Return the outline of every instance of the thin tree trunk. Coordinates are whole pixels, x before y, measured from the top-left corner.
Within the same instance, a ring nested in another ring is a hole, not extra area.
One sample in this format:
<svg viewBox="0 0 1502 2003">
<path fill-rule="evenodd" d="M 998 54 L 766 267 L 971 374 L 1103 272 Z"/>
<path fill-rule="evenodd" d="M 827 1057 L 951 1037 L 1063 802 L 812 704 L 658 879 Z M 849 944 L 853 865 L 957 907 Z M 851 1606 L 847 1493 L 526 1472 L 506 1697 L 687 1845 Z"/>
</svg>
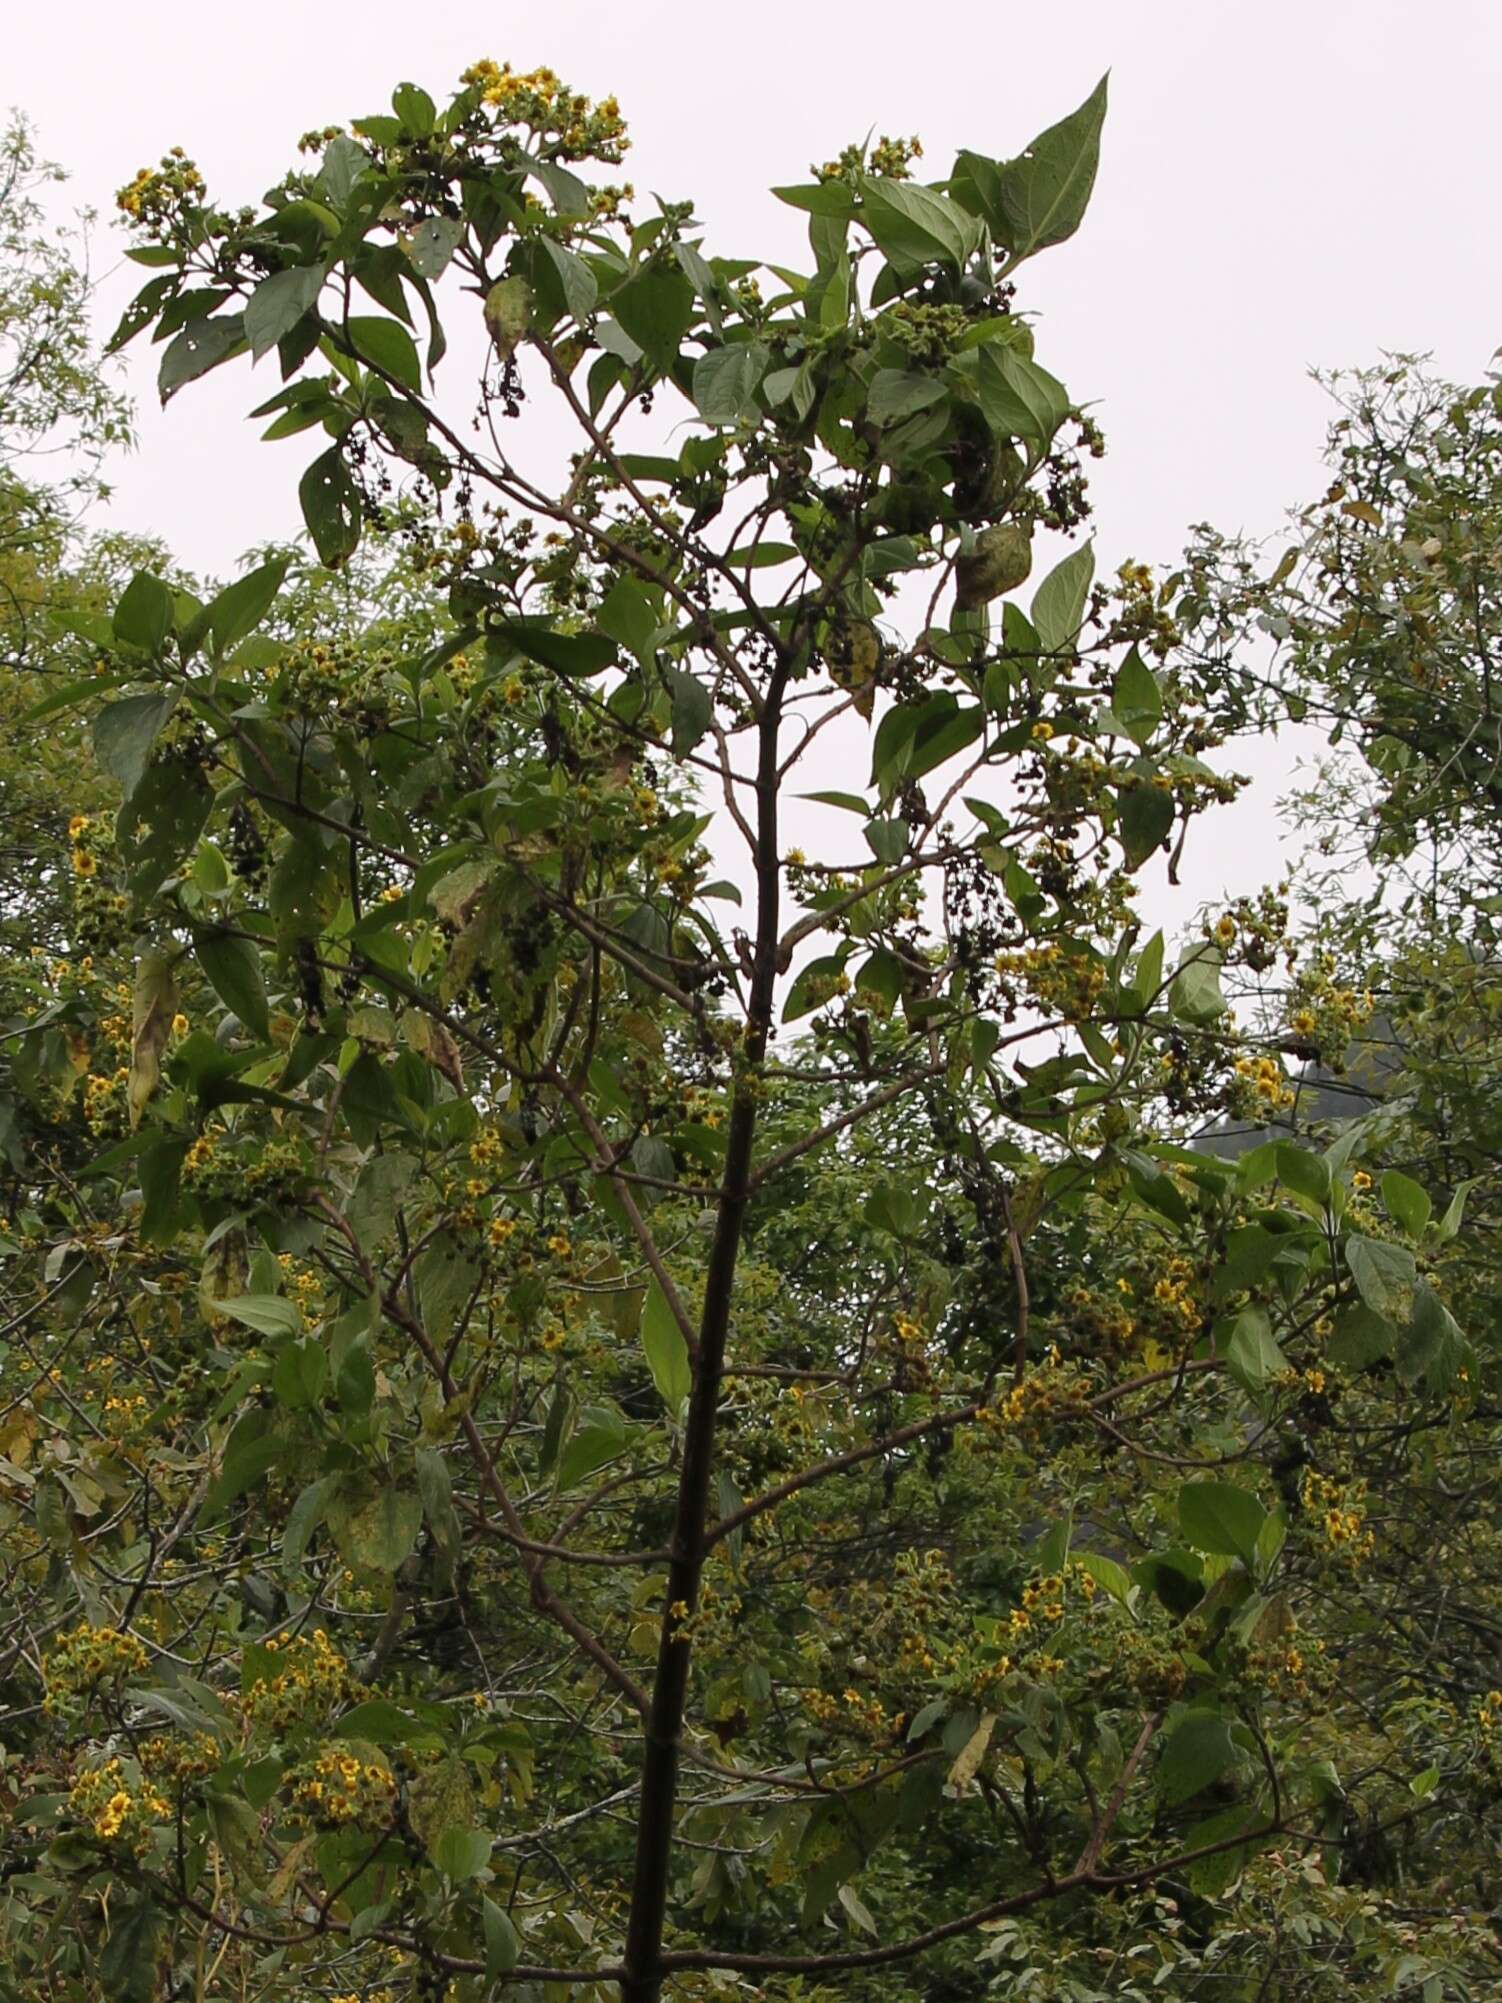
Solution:
<svg viewBox="0 0 1502 2003">
<path fill-rule="evenodd" d="M 663 1980 L 661 1949 L 672 1862 L 677 1781 L 692 1648 L 684 1625 L 696 1608 L 707 1548 L 705 1540 L 717 1418 L 736 1269 L 748 1199 L 758 1105 L 758 1080 L 767 1047 L 778 968 L 779 859 L 777 854 L 778 730 L 783 677 L 779 672 L 769 685 L 760 731 L 756 865 L 758 908 L 745 1036 L 727 1134 L 726 1150 L 701 1318 L 695 1378 L 688 1411 L 657 1664 L 645 1732 L 634 1876 L 621 1985 L 622 2003 L 657 2003 Z"/>
</svg>

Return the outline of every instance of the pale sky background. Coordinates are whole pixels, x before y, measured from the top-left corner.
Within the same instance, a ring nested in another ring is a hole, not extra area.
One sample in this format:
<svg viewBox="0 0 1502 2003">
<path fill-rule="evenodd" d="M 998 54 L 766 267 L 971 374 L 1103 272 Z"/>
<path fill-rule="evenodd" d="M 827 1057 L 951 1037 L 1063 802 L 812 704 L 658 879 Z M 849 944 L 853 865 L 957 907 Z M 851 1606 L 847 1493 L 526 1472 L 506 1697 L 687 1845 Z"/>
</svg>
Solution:
<svg viewBox="0 0 1502 2003">
<path fill-rule="evenodd" d="M 695 197 L 710 252 L 802 262 L 804 219 L 765 193 L 870 131 L 921 135 L 927 172 L 942 177 L 960 144 L 1003 157 L 1075 106 L 1108 67 L 1112 94 L 1095 197 L 1079 236 L 1024 268 L 1019 304 L 1040 313 L 1039 356 L 1102 419 L 1111 452 L 1092 474 L 1100 563 L 1173 560 L 1192 521 L 1263 534 L 1315 490 L 1327 404 L 1308 369 L 1374 361 L 1382 350 L 1432 351 L 1441 371 L 1475 381 L 1502 339 L 1496 204 L 1502 153 L 1502 7 L 1497 0 L 1257 0 L 1060 0 L 1052 7 L 958 0 L 930 9 L 907 0 L 760 0 L 740 6 L 679 0 L 510 7 L 459 0 L 201 9 L 78 1 L 8 9 L 0 97 L 33 117 L 43 151 L 72 170 L 69 199 L 101 210 L 95 245 L 103 321 L 112 326 L 135 281 L 109 222 L 114 188 L 175 143 L 199 160 L 216 200 L 253 202 L 292 162 L 301 131 L 385 108 L 393 84 L 411 78 L 440 96 L 477 55 L 555 67 L 576 89 L 619 96 L 635 139 L 626 171 L 641 192 Z M 295 485 L 307 440 L 264 447 L 243 412 L 273 389 L 234 364 L 157 410 L 149 347 L 131 349 L 141 449 L 114 469 L 113 522 L 162 535 L 189 566 L 226 575 L 253 542 L 297 528 Z M 1277 871 L 1275 796 L 1290 763 L 1286 746 L 1263 754 L 1255 797 L 1204 828 L 1187 859 L 1191 895 L 1252 888 Z"/>
</svg>

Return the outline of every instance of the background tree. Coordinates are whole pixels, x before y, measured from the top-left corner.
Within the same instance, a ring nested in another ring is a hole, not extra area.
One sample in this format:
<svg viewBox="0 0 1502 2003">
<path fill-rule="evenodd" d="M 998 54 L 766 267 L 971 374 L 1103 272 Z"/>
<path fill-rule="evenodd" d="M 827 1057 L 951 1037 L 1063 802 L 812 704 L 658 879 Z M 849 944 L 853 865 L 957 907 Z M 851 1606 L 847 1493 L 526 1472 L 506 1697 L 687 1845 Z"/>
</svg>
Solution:
<svg viewBox="0 0 1502 2003">
<path fill-rule="evenodd" d="M 1414 1854 L 1432 1883 L 1474 1849 L 1502 1703 L 1472 1702 L 1475 1665 L 1397 1723 L 1369 1637 L 1389 1612 L 1371 1484 L 1407 1440 L 1465 1458 L 1480 1366 L 1444 1301 L 1458 1215 L 1401 1175 L 1373 1197 L 1356 1129 L 1322 1155 L 1275 1145 L 1230 1164 L 1180 1146 L 1191 1120 L 1280 1102 L 1280 1059 L 1229 1026 L 1221 980 L 1266 971 L 1286 947 L 1276 898 L 1222 914 L 1173 958 L 1133 917 L 1136 872 L 1236 785 L 1207 761 L 1248 707 L 1214 650 L 1195 650 L 1145 571 L 1097 587 L 1089 544 L 1068 548 L 1020 607 L 1036 544 L 1080 531 L 1095 429 L 1035 356 L 1013 275 L 1078 227 L 1094 176 L 1104 90 L 1010 161 L 962 152 L 945 182 L 915 181 L 912 142 L 849 149 L 782 197 L 810 215 L 811 272 L 709 255 L 685 203 L 636 221 L 629 190 L 580 177 L 623 156 L 619 109 L 486 61 L 445 105 L 403 84 L 386 113 L 316 135 L 261 209 L 222 210 L 179 153 L 121 191 L 150 278 L 115 339 L 158 334 L 164 397 L 216 366 L 278 358 L 269 434 L 321 433 L 298 492 L 318 556 L 345 575 L 375 546 L 372 589 L 293 588 L 285 552 L 210 595 L 146 566 L 79 643 L 95 752 L 121 806 L 72 826 L 79 948 L 102 881 L 115 919 L 57 1012 L 13 1036 L 30 1137 L 9 1183 L 13 1244 L 28 1291 L 5 1331 L 20 1371 L 3 1418 L 10 1821 L 4 1981 L 16 1995 L 577 1993 L 978 1994 L 999 1975 L 1045 1993 L 1256 1993 L 1271 1940 L 1296 1995 L 1377 1977 L 1464 1985 L 1490 1951 L 1444 1908 L 1403 1939 L 1383 1862 L 1444 1804 L 1446 1848 Z M 828 745 L 840 749 L 830 857 L 789 850 L 783 822 Z M 479 410 L 456 418 L 434 394 L 446 318 L 484 343 Z M 522 418 L 540 397 L 571 426 L 572 453 Z M 1416 1679 L 1424 1638 L 1389 1623 Z"/>
</svg>

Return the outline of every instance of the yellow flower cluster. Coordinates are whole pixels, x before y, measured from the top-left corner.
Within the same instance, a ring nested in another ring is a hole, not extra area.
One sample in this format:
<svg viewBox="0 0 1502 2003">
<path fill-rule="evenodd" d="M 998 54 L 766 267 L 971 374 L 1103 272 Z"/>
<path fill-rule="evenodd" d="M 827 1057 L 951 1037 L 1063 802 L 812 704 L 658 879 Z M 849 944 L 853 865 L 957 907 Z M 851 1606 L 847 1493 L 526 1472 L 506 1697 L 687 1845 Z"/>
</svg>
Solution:
<svg viewBox="0 0 1502 2003">
<path fill-rule="evenodd" d="M 296 1636 L 280 1643 L 275 1637 L 264 1644 L 267 1652 L 276 1656 L 279 1667 L 271 1675 L 257 1675 L 239 1700 L 246 1716 L 274 1730 L 355 1701 L 364 1693 L 343 1655 L 333 1647 L 324 1630 L 316 1628 L 310 1636 Z"/>
<path fill-rule="evenodd" d="M 858 175 L 864 172 L 899 180 L 910 178 L 910 162 L 923 156 L 923 146 L 917 137 L 903 139 L 883 135 L 870 150 L 869 157 L 862 146 L 852 145 L 845 148 L 838 157 L 809 168 L 815 179 L 821 182 L 843 179 L 854 185 Z"/>
<path fill-rule="evenodd" d="M 199 1732 L 185 1737 L 156 1736 L 142 1743 L 138 1749 L 138 1757 L 143 1771 L 152 1782 L 161 1782 L 178 1787 L 214 1772 L 222 1762 L 221 1750 L 211 1735 Z"/>
<path fill-rule="evenodd" d="M 146 1849 L 153 1826 L 171 1814 L 171 1803 L 116 1757 L 82 1774 L 69 1791 L 69 1809 L 101 1841 L 118 1842 L 138 1853 Z"/>
<path fill-rule="evenodd" d="M 1300 1491 L 1303 1508 L 1320 1521 L 1328 1550 L 1353 1567 L 1359 1567 L 1371 1554 L 1375 1547 L 1374 1535 L 1366 1528 L 1359 1495 L 1336 1481 L 1310 1470 L 1304 1476 Z"/>
<path fill-rule="evenodd" d="M 461 83 L 480 90 L 481 102 L 498 114 L 504 122 L 529 127 L 534 133 L 553 135 L 560 157 L 576 159 L 588 157 L 618 163 L 630 144 L 617 98 L 611 94 L 594 105 L 586 96 L 570 91 L 551 68 L 545 66 L 523 73 L 484 57 L 461 73 Z"/>
<path fill-rule="evenodd" d="M 1197 1291 L 1193 1266 L 1183 1258 L 1173 1256 L 1153 1286 L 1152 1299 L 1173 1327 L 1195 1331 L 1202 1321 L 1202 1310 Z"/>
<path fill-rule="evenodd" d="M 46 1690 L 45 1708 L 52 1712 L 63 1707 L 68 1700 L 82 1698 L 102 1684 L 145 1670 L 149 1660 L 147 1649 L 136 1635 L 112 1627 L 96 1626 L 84 1619 L 76 1628 L 58 1634 L 43 1666 Z"/>
<path fill-rule="evenodd" d="M 204 193 L 205 184 L 201 173 L 180 147 L 174 147 L 162 159 L 158 169 L 141 168 L 131 182 L 117 192 L 116 205 L 131 223 L 160 228 L 168 223 L 178 211 L 198 201 Z"/>
<path fill-rule="evenodd" d="M 1031 1374 L 1012 1386 L 994 1405 L 981 1409 L 977 1414 L 978 1421 L 993 1432 L 1040 1425 L 1050 1419 L 1064 1417 L 1078 1410 L 1082 1396 L 1082 1382 L 1075 1370 L 1064 1371 L 1058 1345 L 1051 1345 L 1044 1360 L 1044 1368 Z"/>
<path fill-rule="evenodd" d="M 83 1093 L 85 1121 L 93 1131 L 97 1132 L 111 1125 L 117 1116 L 123 1113 L 129 1072 L 128 1066 L 120 1066 L 109 1076 L 90 1074 L 84 1081 Z"/>
<path fill-rule="evenodd" d="M 1295 1096 L 1275 1058 L 1265 1054 L 1259 1056 L 1241 1055 L 1234 1061 L 1234 1072 L 1243 1089 L 1236 1098 L 1250 1102 L 1246 1109 L 1260 1112 L 1273 1111 L 1292 1104 Z"/>
<path fill-rule="evenodd" d="M 1067 1021 L 1080 1022 L 1092 1016 L 1107 981 L 1105 966 L 1082 954 L 1066 952 L 1055 943 L 996 954 L 993 964 L 1002 977 L 1020 976 L 1043 1006 L 1050 1008 Z"/>
<path fill-rule="evenodd" d="M 319 1826 L 334 1828 L 356 1825 L 371 1829 L 387 1827 L 397 1790 L 389 1768 L 360 1756 L 347 1743 L 334 1742 L 307 1763 L 292 1769 L 286 1781 L 294 1813 Z"/>
</svg>

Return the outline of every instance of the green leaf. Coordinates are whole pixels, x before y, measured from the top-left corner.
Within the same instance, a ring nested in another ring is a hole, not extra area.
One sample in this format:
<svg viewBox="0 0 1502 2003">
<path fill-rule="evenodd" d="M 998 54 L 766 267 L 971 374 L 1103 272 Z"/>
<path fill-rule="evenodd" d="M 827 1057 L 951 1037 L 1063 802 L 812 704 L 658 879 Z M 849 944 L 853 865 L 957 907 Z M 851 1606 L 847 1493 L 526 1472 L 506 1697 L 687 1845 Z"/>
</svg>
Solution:
<svg viewBox="0 0 1502 2003">
<path fill-rule="evenodd" d="M 1135 1589 L 1130 1575 L 1120 1563 L 1103 1554 L 1088 1550 L 1076 1550 L 1073 1561 L 1119 1604 L 1126 1608 Z"/>
<path fill-rule="evenodd" d="M 641 1319 L 641 1341 L 653 1382 L 671 1414 L 679 1415 L 692 1390 L 692 1372 L 687 1343 L 659 1283 L 654 1278 L 647 1290 Z"/>
<path fill-rule="evenodd" d="M 640 581 L 623 573 L 616 580 L 595 613 L 595 621 L 601 631 L 625 646 L 646 666 L 650 661 L 653 641 L 659 626 L 659 616 L 651 595 Z"/>
<path fill-rule="evenodd" d="M 943 383 L 931 376 L 904 369 L 884 368 L 877 371 L 871 382 L 867 396 L 867 415 L 874 424 L 886 425 L 926 408 L 943 399 L 947 392 Z"/>
<path fill-rule="evenodd" d="M 293 1572 L 299 1567 L 315 1529 L 323 1519 L 328 1501 L 338 1482 L 338 1476 L 328 1474 L 312 1482 L 301 1492 L 288 1515 L 282 1539 L 281 1560 L 284 1571 Z"/>
<path fill-rule="evenodd" d="M 1346 1262 L 1361 1298 L 1374 1312 L 1400 1327 L 1408 1322 L 1412 1309 L 1417 1270 L 1413 1253 L 1406 1248 L 1354 1234 L 1346 1239 L 1343 1248 Z"/>
<path fill-rule="evenodd" d="M 220 591 L 207 607 L 206 623 L 218 654 L 225 655 L 259 625 L 274 602 L 288 568 L 289 558 L 279 557 L 266 562 Z"/>
<path fill-rule="evenodd" d="M 322 1343 L 312 1338 L 303 1338 L 285 1348 L 277 1359 L 272 1376 L 272 1386 L 278 1400 L 289 1409 L 300 1410 L 310 1409 L 319 1403 L 328 1376 L 328 1355 Z"/>
<path fill-rule="evenodd" d="M 1087 543 L 1064 558 L 1042 581 L 1033 599 L 1031 618 L 1044 652 L 1053 653 L 1073 650 L 1078 638 L 1093 577 L 1095 560 L 1093 543 Z"/>
<path fill-rule="evenodd" d="M 974 364 L 974 381 L 981 409 L 990 428 L 1000 436 L 1025 440 L 1041 456 L 1070 410 L 1068 394 L 1061 382 L 1008 345 L 995 341 L 978 350 Z"/>
<path fill-rule="evenodd" d="M 672 750 L 680 756 L 693 751 L 710 727 L 713 719 L 713 704 L 709 689 L 687 669 L 672 667 L 665 670 L 672 692 Z"/>
<path fill-rule="evenodd" d="M 546 235 L 542 240 L 543 247 L 559 275 L 568 312 L 580 324 L 584 323 L 594 311 L 598 296 L 598 285 L 594 273 L 584 259 Z"/>
<path fill-rule="evenodd" d="M 246 305 L 243 324 L 253 361 L 257 362 L 293 328 L 316 303 L 325 279 L 325 266 L 316 264 L 279 271 L 262 280 Z"/>
<path fill-rule="evenodd" d="M 268 1294 L 245 1294 L 209 1303 L 214 1311 L 229 1316 L 258 1333 L 269 1336 L 295 1336 L 302 1327 L 301 1314 L 295 1303 L 280 1296 Z"/>
<path fill-rule="evenodd" d="M 492 1838 L 485 1829 L 473 1827 L 445 1829 L 434 1846 L 434 1862 L 455 1883 L 465 1882 L 477 1876 L 488 1864 L 492 1847 Z"/>
<path fill-rule="evenodd" d="M 1158 851 L 1174 825 L 1175 809 L 1171 793 L 1150 783 L 1123 788 L 1117 794 L 1118 834 L 1128 868 L 1136 869 Z"/>
<path fill-rule="evenodd" d="M 758 342 L 741 342 L 709 350 L 696 361 L 692 377 L 694 401 L 707 424 L 732 425 L 756 412 L 756 391 L 768 359 L 767 350 Z"/>
<path fill-rule="evenodd" d="M 158 393 L 164 406 L 181 386 L 202 376 L 244 347 L 243 315 L 238 314 L 198 320 L 187 325 L 165 349 L 158 373 Z"/>
<path fill-rule="evenodd" d="M 1384 1204 L 1396 1223 L 1412 1238 L 1422 1238 L 1432 1214 L 1432 1202 L 1427 1192 L 1415 1181 L 1398 1170 L 1392 1169 L 1383 1172 L 1380 1185 Z"/>
<path fill-rule="evenodd" d="M 1225 1355 L 1231 1372 L 1249 1393 L 1257 1394 L 1288 1368 L 1287 1359 L 1272 1333 L 1267 1313 L 1259 1308 L 1247 1308 L 1236 1316 L 1225 1344 Z"/>
<path fill-rule="evenodd" d="M 434 102 L 430 95 L 421 87 L 405 81 L 394 90 L 391 101 L 393 111 L 407 132 L 418 138 L 427 138 L 434 132 L 437 114 Z"/>
<path fill-rule="evenodd" d="M 1152 1006 L 1161 989 L 1165 950 L 1164 934 L 1159 930 L 1139 954 L 1130 985 L 1123 995 L 1133 1013 L 1142 1013 Z"/>
<path fill-rule="evenodd" d="M 1236 1759 L 1236 1753 L 1227 1721 L 1217 1713 L 1195 1712 L 1184 1717 L 1165 1743 L 1158 1770 L 1158 1789 L 1165 1803 L 1172 1805 L 1189 1799 L 1216 1781 Z"/>
<path fill-rule="evenodd" d="M 618 1457 L 626 1447 L 628 1436 L 626 1424 L 620 1413 L 609 1406 L 585 1406 L 580 1410 L 576 1427 L 560 1457 L 558 1477 L 560 1491 L 566 1491 L 608 1462 Z"/>
<path fill-rule="evenodd" d="M 1448 1243 L 1458 1234 L 1462 1223 L 1468 1194 L 1474 1183 L 1468 1180 L 1457 1185 L 1443 1215 L 1434 1227 L 1436 1237 L 1440 1243 Z"/>
<path fill-rule="evenodd" d="M 413 231 L 407 245 L 407 255 L 412 267 L 422 279 L 432 282 L 442 276 L 464 236 L 464 226 L 458 219 L 435 215 L 420 222 Z"/>
<path fill-rule="evenodd" d="M 850 1884 L 846 1883 L 840 1886 L 837 1894 L 839 1902 L 855 1926 L 862 1932 L 873 1938 L 877 1936 L 878 1930 L 873 1916 Z"/>
<path fill-rule="evenodd" d="M 421 365 L 412 335 L 398 321 L 378 316 L 354 316 L 343 322 L 343 328 L 357 354 L 415 395 L 420 395 L 422 390 Z"/>
<path fill-rule="evenodd" d="M 1179 1523 L 1184 1539 L 1196 1550 L 1241 1558 L 1250 1570 L 1254 1563 L 1258 1541 L 1267 1513 L 1251 1493 L 1231 1483 L 1215 1481 L 1190 1481 L 1180 1487 L 1178 1502 Z"/>
<path fill-rule="evenodd" d="M 853 218 L 857 211 L 854 195 L 846 183 L 839 179 L 820 183 L 778 187 L 770 190 L 776 198 L 807 213 L 846 220 Z"/>
<path fill-rule="evenodd" d="M 1349 1304 L 1340 1314 L 1327 1345 L 1327 1354 L 1341 1368 L 1356 1371 L 1366 1370 L 1392 1354 L 1398 1333 L 1391 1322 L 1362 1303 Z"/>
<path fill-rule="evenodd" d="M 321 454 L 305 471 L 298 490 L 303 515 L 321 562 L 335 570 L 355 551 L 360 539 L 362 520 L 360 495 L 338 445 Z"/>
<path fill-rule="evenodd" d="M 1244 1869 L 1253 1852 L 1253 1846 L 1249 1844 L 1220 1849 L 1211 1855 L 1198 1858 L 1187 1870 L 1188 1883 L 1198 1896 L 1209 1899 L 1218 1898 L 1228 1891 Z M 1227 1838 L 1264 1829 L 1267 1818 L 1253 1807 L 1239 1803 L 1195 1824 L 1183 1839 L 1183 1849 L 1190 1851 L 1225 1843 Z"/>
<path fill-rule="evenodd" d="M 341 213 L 345 212 L 356 183 L 372 165 L 371 156 L 355 140 L 341 134 L 329 144 L 323 155 L 323 163 L 315 184 L 316 193 Z"/>
<path fill-rule="evenodd" d="M 98 1951 L 97 1977 L 105 1993 L 123 2003 L 151 2003 L 158 1993 L 158 1956 L 161 1928 L 161 1912 L 147 1894 L 123 1896 L 111 1909 L 108 1932 Z"/>
<path fill-rule="evenodd" d="M 1134 645 L 1124 660 L 1113 685 L 1111 709 L 1138 746 L 1147 745 L 1163 713 L 1163 698 L 1156 678 Z"/>
<path fill-rule="evenodd" d="M 1290 1190 L 1302 1197 L 1320 1213 L 1328 1206 L 1333 1191 L 1329 1167 L 1322 1157 L 1305 1148 L 1292 1143 L 1278 1143 L 1275 1157 L 1278 1179 Z"/>
<path fill-rule="evenodd" d="M 345 1476 L 329 1502 L 327 1516 L 330 1530 L 344 1560 L 356 1571 L 393 1575 L 414 1549 L 422 1521 L 422 1508 L 418 1496 L 389 1485 L 376 1486 L 369 1477 Z"/>
<path fill-rule="evenodd" d="M 423 1513 L 436 1549 L 451 1575 L 460 1554 L 462 1536 L 459 1521 L 452 1500 L 452 1478 L 448 1463 L 443 1454 L 431 1447 L 419 1446 L 414 1451 L 414 1464 Z"/>
<path fill-rule="evenodd" d="M 200 933 L 194 938 L 194 953 L 216 995 L 252 1033 L 264 1041 L 269 1035 L 269 1013 L 259 953 L 251 941 L 225 933 Z"/>
<path fill-rule="evenodd" d="M 137 695 L 107 706 L 95 718 L 92 732 L 95 755 L 101 767 L 119 783 L 127 799 L 137 790 L 149 766 L 153 743 L 177 705 L 176 691 L 162 693 Z"/>
<path fill-rule="evenodd" d="M 115 607 L 111 622 L 114 641 L 152 655 L 158 653 L 173 627 L 173 596 L 167 585 L 145 570 L 135 573 Z"/>
<path fill-rule="evenodd" d="M 485 1948 L 485 1978 L 488 1983 L 516 1967 L 520 1954 L 520 1940 L 516 1929 L 508 1914 L 488 1896 L 483 1899 L 482 1911 Z"/>
<path fill-rule="evenodd" d="M 885 177 L 863 176 L 861 184 L 862 201 L 858 216 L 890 263 L 905 276 L 913 276 L 925 266 L 941 261 L 961 271 L 980 246 L 980 232 L 975 219 L 951 199 L 915 182 L 897 181 Z"/>
<path fill-rule="evenodd" d="M 374 1403 L 376 1387 L 375 1367 L 368 1338 L 363 1335 L 351 1343 L 340 1362 L 336 1382 L 336 1397 L 341 1411 L 349 1418 L 359 1420 L 369 1413 Z"/>
<path fill-rule="evenodd" d="M 516 649 L 531 659 L 565 674 L 593 675 L 614 664 L 617 658 L 617 648 L 605 635 L 598 633 L 562 634 L 543 619 L 535 622 L 507 621 L 497 628 Z"/>
<path fill-rule="evenodd" d="M 1213 1021 L 1225 1012 L 1226 1004 L 1220 985 L 1221 956 L 1214 948 L 1197 946 L 1190 950 L 1176 972 L 1169 994 L 1169 1007 L 1172 1014 L 1191 1023 L 1202 1024 Z"/>
<path fill-rule="evenodd" d="M 1070 237 L 1077 229 L 1087 207 L 1098 165 L 1100 136 L 1107 105 L 1107 78 L 1103 77 L 1092 93 L 1076 111 L 1038 136 L 1020 157 L 1001 166 L 997 195 L 1001 215 L 993 220 L 1010 251 L 1009 266 Z"/>
<path fill-rule="evenodd" d="M 679 347 L 695 316 L 695 294 L 687 279 L 677 272 L 645 271 L 612 293 L 609 304 L 619 324 L 650 360 L 660 375 L 670 374 L 678 357 Z"/>
<path fill-rule="evenodd" d="M 1444 1395 L 1453 1389 L 1460 1366 L 1468 1360 L 1469 1351 L 1458 1325 L 1429 1282 L 1420 1280 L 1415 1288 L 1412 1312 L 1407 1325 L 1398 1336 L 1394 1357 L 1398 1377 L 1407 1386 L 1417 1386 L 1430 1395 Z"/>
</svg>

